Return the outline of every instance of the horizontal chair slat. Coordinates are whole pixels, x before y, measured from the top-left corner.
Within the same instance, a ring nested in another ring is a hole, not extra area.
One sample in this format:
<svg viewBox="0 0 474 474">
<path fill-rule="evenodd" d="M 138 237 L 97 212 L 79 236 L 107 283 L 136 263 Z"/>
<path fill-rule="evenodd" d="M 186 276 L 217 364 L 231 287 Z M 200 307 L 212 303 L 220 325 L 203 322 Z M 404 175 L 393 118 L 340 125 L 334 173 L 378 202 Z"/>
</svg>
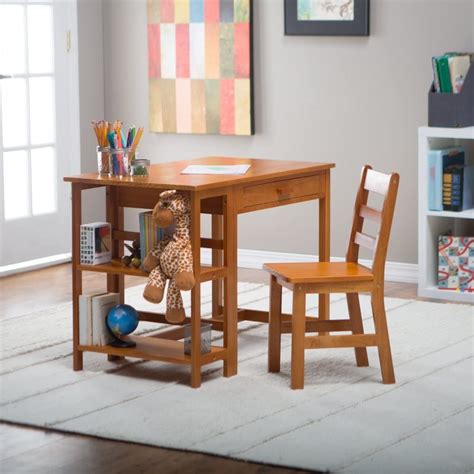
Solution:
<svg viewBox="0 0 474 474">
<path fill-rule="evenodd" d="M 386 174 L 375 171 L 370 169 L 367 173 L 364 185 L 364 189 L 384 196 L 387 194 L 390 183 L 391 175 Z"/>
<path fill-rule="evenodd" d="M 313 336 L 305 337 L 304 344 L 305 349 L 322 348 L 333 348 L 356 347 L 362 347 L 377 346 L 377 338 L 376 334 L 365 334 L 363 335 L 350 335 L 328 336 Z"/>
<path fill-rule="evenodd" d="M 374 250 L 376 245 L 376 238 L 373 237 L 369 235 L 359 232 L 357 232 L 354 239 L 355 243 L 369 250 Z"/>
<path fill-rule="evenodd" d="M 359 215 L 364 218 L 380 224 L 382 215 L 380 211 L 365 205 L 362 205 L 360 209 Z"/>
</svg>

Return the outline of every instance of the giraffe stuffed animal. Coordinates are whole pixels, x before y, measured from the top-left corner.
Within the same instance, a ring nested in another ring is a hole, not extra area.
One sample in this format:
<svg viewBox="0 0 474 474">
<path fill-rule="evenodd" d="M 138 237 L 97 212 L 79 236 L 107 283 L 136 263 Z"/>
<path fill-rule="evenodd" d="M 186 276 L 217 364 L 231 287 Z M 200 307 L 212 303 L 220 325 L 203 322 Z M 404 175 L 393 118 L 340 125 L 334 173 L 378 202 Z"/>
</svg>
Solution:
<svg viewBox="0 0 474 474">
<path fill-rule="evenodd" d="M 187 194 L 174 190 L 161 193 L 153 211 L 152 217 L 155 224 L 162 228 L 168 228 L 175 221 L 176 230 L 173 234 L 165 236 L 153 250 L 149 253 L 145 259 L 143 267 L 149 274 L 148 281 L 143 294 L 144 298 L 151 303 L 160 303 L 163 298 L 167 278 L 168 280 L 166 319 L 172 323 L 182 322 L 185 318 L 185 312 L 180 291 L 189 291 L 194 287 L 195 283 L 193 272 L 193 259 L 190 235 L 190 228 L 191 216 L 189 199 Z"/>
</svg>

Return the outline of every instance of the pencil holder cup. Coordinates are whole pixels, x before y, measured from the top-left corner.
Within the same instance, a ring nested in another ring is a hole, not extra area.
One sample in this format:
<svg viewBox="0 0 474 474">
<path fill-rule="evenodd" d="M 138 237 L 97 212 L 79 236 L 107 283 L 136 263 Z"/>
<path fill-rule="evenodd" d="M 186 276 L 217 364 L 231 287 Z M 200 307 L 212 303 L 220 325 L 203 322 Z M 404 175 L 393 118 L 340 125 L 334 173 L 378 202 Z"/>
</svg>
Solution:
<svg viewBox="0 0 474 474">
<path fill-rule="evenodd" d="M 130 171 L 129 149 L 125 148 L 119 148 L 117 149 L 110 149 L 109 172 L 109 176 L 130 176 Z"/>
<path fill-rule="evenodd" d="M 203 354 L 211 352 L 211 345 L 212 325 L 208 323 L 201 323 L 201 354 Z M 184 324 L 184 351 L 185 355 L 191 355 L 191 324 Z"/>
<path fill-rule="evenodd" d="M 97 146 L 97 155 L 98 173 L 101 175 L 109 175 L 110 171 L 110 148 Z"/>
<path fill-rule="evenodd" d="M 135 153 L 135 159 L 131 161 L 131 175 L 134 176 L 149 176 L 150 160 L 146 159 L 141 159 L 137 158 L 138 153 Z"/>
</svg>

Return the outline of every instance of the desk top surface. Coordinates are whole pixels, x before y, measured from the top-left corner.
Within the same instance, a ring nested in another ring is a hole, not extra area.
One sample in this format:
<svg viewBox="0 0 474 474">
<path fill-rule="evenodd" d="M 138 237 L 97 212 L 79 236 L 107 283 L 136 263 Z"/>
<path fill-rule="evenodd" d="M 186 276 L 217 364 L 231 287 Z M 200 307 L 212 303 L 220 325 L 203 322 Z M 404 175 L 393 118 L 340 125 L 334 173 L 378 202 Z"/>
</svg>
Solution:
<svg viewBox="0 0 474 474">
<path fill-rule="evenodd" d="M 174 189 L 196 191 L 257 182 L 266 180 L 308 175 L 327 170 L 334 167 L 335 163 L 302 162 L 226 157 L 205 157 L 194 159 L 151 165 L 149 176 L 123 177 L 111 177 L 94 173 L 83 174 L 64 178 L 64 181 L 75 183 L 109 186 L 107 185 L 140 187 L 149 188 Z M 251 164 L 249 170 L 243 175 L 186 175 L 181 173 L 187 166 L 196 165 L 226 165 Z"/>
</svg>

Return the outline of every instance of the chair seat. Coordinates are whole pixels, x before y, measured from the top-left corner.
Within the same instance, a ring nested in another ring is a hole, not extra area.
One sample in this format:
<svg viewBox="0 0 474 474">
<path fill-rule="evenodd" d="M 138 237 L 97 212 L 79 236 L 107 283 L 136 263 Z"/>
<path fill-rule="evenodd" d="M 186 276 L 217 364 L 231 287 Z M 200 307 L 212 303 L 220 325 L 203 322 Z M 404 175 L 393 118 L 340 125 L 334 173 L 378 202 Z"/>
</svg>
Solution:
<svg viewBox="0 0 474 474">
<path fill-rule="evenodd" d="M 264 264 L 264 269 L 276 277 L 290 283 L 341 283 L 345 281 L 355 282 L 356 281 L 373 281 L 374 277 L 372 271 L 368 268 L 356 263 L 346 262 L 322 262 L 318 263 L 280 263 Z"/>
</svg>

